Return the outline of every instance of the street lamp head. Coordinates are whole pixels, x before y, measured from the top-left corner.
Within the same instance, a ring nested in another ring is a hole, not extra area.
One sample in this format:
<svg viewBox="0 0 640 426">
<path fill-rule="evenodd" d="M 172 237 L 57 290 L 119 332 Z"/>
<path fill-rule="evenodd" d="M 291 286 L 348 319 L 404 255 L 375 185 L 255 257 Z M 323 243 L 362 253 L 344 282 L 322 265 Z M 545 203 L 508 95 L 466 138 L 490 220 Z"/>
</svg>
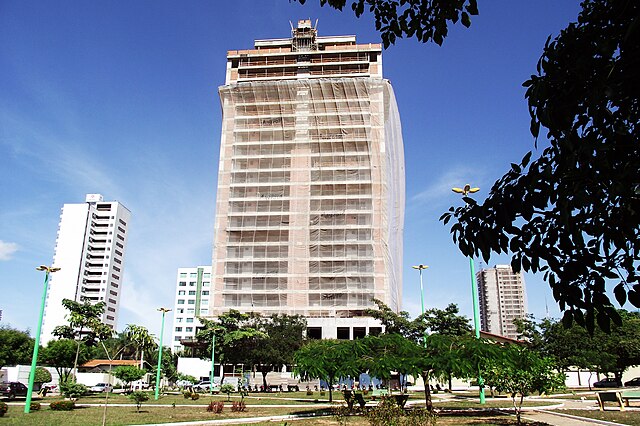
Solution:
<svg viewBox="0 0 640 426">
<path fill-rule="evenodd" d="M 40 265 L 40 266 L 36 268 L 36 270 L 41 271 L 46 271 L 49 273 L 51 273 L 59 271 L 62 268 L 58 267 L 49 267 L 45 265 Z"/>
<path fill-rule="evenodd" d="M 164 313 L 169 312 L 172 310 L 167 308 L 162 307 L 160 308 L 157 309 L 157 310 Z"/>
<path fill-rule="evenodd" d="M 481 189 L 478 187 L 471 187 L 470 184 L 467 184 L 462 188 L 455 187 L 451 190 L 456 193 L 462 194 L 463 196 L 467 196 L 468 194 L 477 192 Z"/>
<path fill-rule="evenodd" d="M 423 270 L 429 268 L 429 266 L 421 264 L 420 264 L 416 266 L 412 266 L 412 268 L 419 270 Z"/>
</svg>

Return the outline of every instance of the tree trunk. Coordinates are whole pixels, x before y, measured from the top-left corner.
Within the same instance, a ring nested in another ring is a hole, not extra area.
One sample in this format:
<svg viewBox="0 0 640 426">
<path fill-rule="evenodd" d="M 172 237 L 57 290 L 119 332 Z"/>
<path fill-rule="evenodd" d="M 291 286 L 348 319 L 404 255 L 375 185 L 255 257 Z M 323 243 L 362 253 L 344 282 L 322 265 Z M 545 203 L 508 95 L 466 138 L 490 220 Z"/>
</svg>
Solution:
<svg viewBox="0 0 640 426">
<path fill-rule="evenodd" d="M 430 389 L 429 382 L 429 374 L 428 372 L 424 372 L 420 375 L 423 379 L 424 385 L 425 399 L 425 403 L 426 407 L 429 412 L 432 412 L 433 408 Z"/>
<path fill-rule="evenodd" d="M 448 388 L 451 393 L 452 390 L 452 375 L 449 371 L 448 376 Z"/>
<path fill-rule="evenodd" d="M 263 386 L 265 391 L 267 391 L 267 383 L 266 379 L 268 372 L 269 371 L 261 370 L 260 369 L 263 379 Z"/>
<path fill-rule="evenodd" d="M 329 387 L 329 401 L 331 404 L 332 400 L 333 382 L 330 378 L 327 382 Z"/>
</svg>

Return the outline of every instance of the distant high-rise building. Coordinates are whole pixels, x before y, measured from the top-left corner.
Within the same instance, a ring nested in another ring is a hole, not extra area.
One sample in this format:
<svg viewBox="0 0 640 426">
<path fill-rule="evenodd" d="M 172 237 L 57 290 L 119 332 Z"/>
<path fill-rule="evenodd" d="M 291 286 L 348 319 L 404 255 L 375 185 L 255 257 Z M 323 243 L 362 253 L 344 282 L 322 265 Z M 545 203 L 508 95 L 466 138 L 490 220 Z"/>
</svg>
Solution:
<svg viewBox="0 0 640 426">
<path fill-rule="evenodd" d="M 400 120 L 392 87 L 382 76 L 381 46 L 377 44 L 356 44 L 355 36 L 319 36 L 309 20 L 298 22 L 290 38 L 257 40 L 252 50 L 228 51 L 226 82 L 219 90 L 223 114 L 216 210 L 212 278 L 209 315 L 214 316 L 232 309 L 248 312 L 298 314 L 307 317 L 310 337 L 348 339 L 379 331 L 379 323 L 364 316 L 364 310 L 372 306 L 372 298 L 380 299 L 394 310 L 400 310 L 402 291 L 402 247 L 404 212 L 404 159 Z"/>
<path fill-rule="evenodd" d="M 172 337 L 172 351 L 174 354 L 184 349 L 183 344 L 188 344 L 187 342 L 195 339 L 196 331 L 197 327 L 201 325 L 198 317 L 202 316 L 205 317 L 209 316 L 209 304 L 211 297 L 211 266 L 200 266 L 189 268 L 179 268 L 177 276 Z"/>
<path fill-rule="evenodd" d="M 69 313 L 61 304 L 63 298 L 82 302 L 87 300 L 93 303 L 104 301 L 106 306 L 102 321 L 112 328 L 116 329 L 124 266 L 124 260 L 130 211 L 117 201 L 105 202 L 101 194 L 87 194 L 85 203 L 77 204 L 63 204 L 54 253 L 53 266 L 62 268 L 51 275 L 41 335 L 43 344 L 56 337 L 51 334 L 56 326 L 68 324 L 64 317 Z"/>
<path fill-rule="evenodd" d="M 519 338 L 513 320 L 522 318 L 526 317 L 526 299 L 524 279 L 522 273 L 514 273 L 510 265 L 496 265 L 495 267 L 480 270 L 476 275 L 478 281 L 481 327 L 482 331 L 514 339 Z"/>
</svg>

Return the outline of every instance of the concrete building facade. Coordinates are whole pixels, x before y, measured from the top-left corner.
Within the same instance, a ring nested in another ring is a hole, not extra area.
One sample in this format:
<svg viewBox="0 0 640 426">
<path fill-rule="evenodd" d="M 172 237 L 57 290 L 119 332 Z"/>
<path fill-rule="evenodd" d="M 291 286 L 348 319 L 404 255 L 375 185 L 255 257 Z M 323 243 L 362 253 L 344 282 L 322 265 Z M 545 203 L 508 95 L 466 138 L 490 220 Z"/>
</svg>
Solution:
<svg viewBox="0 0 640 426">
<path fill-rule="evenodd" d="M 198 319 L 199 316 L 209 317 L 209 305 L 211 298 L 211 266 L 201 266 L 189 268 L 179 268 L 177 273 L 174 311 L 172 333 L 172 342 L 171 347 L 174 354 L 184 349 L 182 342 L 195 339 L 197 328 L 202 325 Z"/>
<path fill-rule="evenodd" d="M 219 90 L 223 111 L 211 286 L 208 312 L 212 317 L 233 308 L 245 312 L 300 314 L 308 319 L 310 334 L 320 338 L 353 338 L 379 329 L 379 324 L 362 313 L 371 306 L 373 297 L 380 299 L 394 310 L 399 310 L 402 296 L 402 244 L 404 213 L 404 156 L 399 116 L 392 86 L 382 76 L 381 46 L 377 44 L 356 44 L 355 36 L 320 37 L 310 21 L 300 21 L 289 38 L 256 40 L 253 50 L 228 51 L 226 82 Z"/>
<path fill-rule="evenodd" d="M 119 304 L 122 290 L 122 281 L 128 230 L 131 214 L 127 208 L 117 201 L 105 202 L 101 194 L 87 194 L 85 203 L 73 204 L 66 204 L 62 207 L 52 266 L 62 268 L 51 275 L 47 297 L 41 335 L 42 344 L 46 344 L 49 340 L 56 338 L 51 334 L 56 326 L 67 324 L 65 317 L 69 312 L 61 305 L 63 298 L 80 302 L 87 300 L 93 303 L 104 301 L 106 306 L 102 321 L 115 330 L 117 324 Z"/>
<path fill-rule="evenodd" d="M 481 326 L 482 331 L 514 339 L 519 338 L 513 320 L 522 319 L 527 315 L 525 284 L 522 273 L 514 273 L 510 265 L 497 265 L 492 268 L 481 269 L 476 275 L 478 284 Z"/>
</svg>

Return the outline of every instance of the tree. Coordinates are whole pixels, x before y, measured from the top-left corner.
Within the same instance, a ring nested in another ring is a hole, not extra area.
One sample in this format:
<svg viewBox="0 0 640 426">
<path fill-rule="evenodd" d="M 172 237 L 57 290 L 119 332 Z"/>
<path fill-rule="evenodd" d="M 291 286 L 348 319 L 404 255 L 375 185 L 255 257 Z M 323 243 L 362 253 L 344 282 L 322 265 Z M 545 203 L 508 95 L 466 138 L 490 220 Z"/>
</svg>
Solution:
<svg viewBox="0 0 640 426">
<path fill-rule="evenodd" d="M 139 414 L 142 403 L 149 400 L 149 396 L 148 393 L 141 391 L 135 391 L 130 394 L 129 397 L 131 399 L 135 402 L 137 411 Z"/>
<path fill-rule="evenodd" d="M 77 340 L 76 355 L 73 370 L 77 371 L 78 360 L 82 343 L 89 347 L 94 346 L 100 341 L 108 338 L 112 336 L 113 332 L 111 328 L 102 322 L 101 318 L 106 306 L 104 302 L 99 302 L 94 305 L 87 301 L 81 303 L 68 299 L 63 299 L 62 304 L 69 312 L 67 316 L 68 325 L 62 325 L 54 328 L 53 333 L 56 337 Z"/>
<path fill-rule="evenodd" d="M 203 324 L 203 328 L 195 335 L 199 342 L 206 346 L 206 351 L 200 354 L 203 359 L 210 359 L 212 349 L 213 337 L 215 335 L 215 357 L 221 365 L 227 364 L 236 365 L 247 363 L 247 348 L 257 343 L 257 339 L 264 337 L 264 333 L 256 328 L 255 324 L 261 315 L 254 313 L 242 313 L 236 310 L 232 310 L 219 316 L 215 320 L 199 317 L 200 322 Z M 222 369 L 223 375 L 221 382 L 224 383 L 224 369 Z"/>
<path fill-rule="evenodd" d="M 220 387 L 220 392 L 225 393 L 227 394 L 228 398 L 227 400 L 230 401 L 230 397 L 231 393 L 235 391 L 235 387 L 232 385 L 228 383 L 224 384 Z"/>
<path fill-rule="evenodd" d="M 131 383 L 135 381 L 140 380 L 146 374 L 146 370 L 133 366 L 119 366 L 113 370 L 113 375 L 117 378 L 125 383 L 127 388 L 131 388 Z"/>
<path fill-rule="evenodd" d="M 622 325 L 612 325 L 610 332 L 604 332 L 597 328 L 591 335 L 582 327 L 575 324 L 568 328 L 560 322 L 551 320 L 544 320 L 538 323 L 529 323 L 528 327 L 534 329 L 537 336 L 530 348 L 543 356 L 552 358 L 555 364 L 561 371 L 565 371 L 572 367 L 587 369 L 601 373 L 611 373 L 620 381 L 625 370 L 630 366 L 640 364 L 640 314 L 620 310 L 619 314 L 622 320 Z"/>
<path fill-rule="evenodd" d="M 50 340 L 40 353 L 39 358 L 43 365 L 54 367 L 59 376 L 61 382 L 65 382 L 69 380 L 77 362 L 83 364 L 91 358 L 88 348 L 82 342 L 79 347 L 77 342 L 70 339 Z"/>
<path fill-rule="evenodd" d="M 543 358 L 535 352 L 527 348 L 516 345 L 508 345 L 501 348 L 500 356 L 494 357 L 489 362 L 482 374 L 487 385 L 494 388 L 499 392 L 504 392 L 510 394 L 516 414 L 517 423 L 521 425 L 521 410 L 524 397 L 534 392 L 543 393 L 564 387 L 565 375 L 556 371 L 552 360 L 548 358 Z"/>
<path fill-rule="evenodd" d="M 306 322 L 305 318 L 297 315 L 282 315 L 274 314 L 267 318 L 260 318 L 254 326 L 262 335 L 254 334 L 255 338 L 250 341 L 246 353 L 248 366 L 253 367 L 260 371 L 263 377 L 263 385 L 266 389 L 268 385 L 266 380 L 267 374 L 275 369 L 279 370 L 284 365 L 293 364 L 293 353 L 303 345 Z"/>
<path fill-rule="evenodd" d="M 295 352 L 294 357 L 295 366 L 294 370 L 297 374 L 306 379 L 312 379 L 317 378 L 327 382 L 329 389 L 329 402 L 332 402 L 332 396 L 333 386 L 337 383 L 340 378 L 355 377 L 360 373 L 359 356 L 363 354 L 363 350 L 357 350 L 363 344 L 357 340 L 352 341 L 348 340 L 337 340 L 328 339 L 324 340 L 310 340 L 297 351 Z"/>
<path fill-rule="evenodd" d="M 414 342 L 420 342 L 423 340 L 427 326 L 424 315 L 411 320 L 408 312 L 404 311 L 397 313 L 393 311 L 381 301 L 374 298 L 373 302 L 377 305 L 377 309 L 369 309 L 365 310 L 365 314 L 379 320 L 385 328 L 385 334 L 398 334 Z"/>
<path fill-rule="evenodd" d="M 395 43 L 396 38 L 413 37 L 422 42 L 432 41 L 441 46 L 448 33 L 450 23 L 456 24 L 459 20 L 465 27 L 470 27 L 471 23 L 470 16 L 478 15 L 477 0 L 404 0 L 399 2 L 395 0 L 354 0 L 351 4 L 351 8 L 358 18 L 365 12 L 365 7 L 374 14 L 376 30 L 380 31 L 382 41 L 385 48 Z M 339 10 L 343 9 L 346 4 L 346 0 L 320 0 L 321 6 L 328 5 Z M 297 0 L 303 5 L 307 0 Z"/>
<path fill-rule="evenodd" d="M 29 335 L 28 331 L 22 331 L 6 326 L 0 326 L 0 369 L 6 366 L 11 366 L 21 364 L 29 364 L 31 361 L 31 357 L 33 352 L 34 340 Z"/>
<path fill-rule="evenodd" d="M 531 117 L 531 133 L 537 141 L 541 127 L 546 128 L 549 144 L 533 162 L 531 151 L 494 184 L 487 199 L 481 204 L 465 196 L 466 206 L 450 210 L 441 217 L 445 224 L 454 217 L 451 233 L 460 250 L 467 256 L 481 256 L 488 262 L 491 253 L 513 253 L 511 263 L 515 270 L 542 271 L 564 313 L 564 321 L 568 325 L 574 320 L 593 333 L 595 323 L 607 331 L 612 319 L 620 325 L 620 318 L 606 293 L 608 282 L 616 283 L 613 291 L 619 304 L 624 305 L 627 301 L 640 308 L 640 144 L 640 86 L 636 83 L 640 70 L 640 25 L 640 3 L 632 1 L 584 0 L 577 23 L 571 23 L 555 39 L 547 41 L 535 75 L 524 83 Z"/>
<path fill-rule="evenodd" d="M 135 348 L 136 358 L 140 360 L 140 368 L 144 369 L 144 355 L 146 350 L 153 348 L 156 344 L 153 335 L 149 333 L 148 329 L 146 327 L 132 324 L 128 324 L 123 333 L 125 337 L 131 344 Z"/>
<path fill-rule="evenodd" d="M 469 319 L 459 315 L 459 307 L 455 304 L 451 303 L 443 310 L 435 308 L 426 311 L 424 320 L 429 331 L 433 333 L 450 336 L 460 336 L 470 334 L 472 330 Z"/>
</svg>

